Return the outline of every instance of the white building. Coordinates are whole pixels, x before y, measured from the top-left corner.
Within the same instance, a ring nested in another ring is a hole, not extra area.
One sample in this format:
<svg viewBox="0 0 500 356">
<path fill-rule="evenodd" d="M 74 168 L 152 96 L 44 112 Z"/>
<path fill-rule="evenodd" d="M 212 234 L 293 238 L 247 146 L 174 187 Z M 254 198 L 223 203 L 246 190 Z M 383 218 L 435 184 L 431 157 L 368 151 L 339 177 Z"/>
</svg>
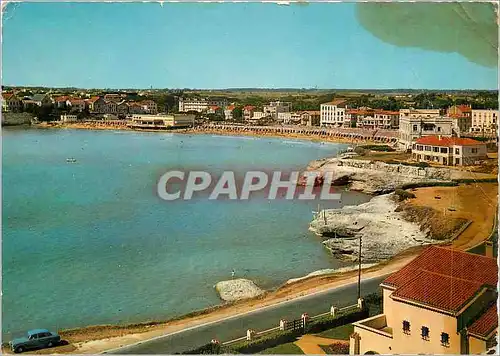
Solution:
<svg viewBox="0 0 500 356">
<path fill-rule="evenodd" d="M 185 114 L 173 114 L 159 115 L 139 114 L 137 115 L 133 115 L 129 125 L 131 128 L 142 129 L 169 129 L 176 128 L 193 127 L 195 120 L 195 115 Z"/>
<path fill-rule="evenodd" d="M 224 109 L 228 104 L 227 99 L 215 99 L 197 98 L 185 99 L 180 97 L 178 102 L 179 108 L 179 112 L 186 112 L 190 111 L 203 112 L 207 111 L 210 106 L 218 106 Z"/>
<path fill-rule="evenodd" d="M 345 119 L 346 119 L 346 100 L 337 99 L 327 103 L 321 104 L 320 109 L 320 125 L 326 127 L 342 127 Z"/>
<path fill-rule="evenodd" d="M 471 132 L 495 132 L 497 127 L 498 120 L 499 114 L 499 110 L 485 109 L 487 110 L 480 110 L 472 109 L 472 121 L 470 129 Z"/>
<path fill-rule="evenodd" d="M 273 117 L 274 119 L 278 119 L 278 115 L 281 113 L 286 113 L 290 112 L 292 107 L 291 103 L 287 102 L 275 101 L 274 102 L 270 102 L 269 105 L 265 105 L 263 108 L 263 112 L 267 115 Z"/>
<path fill-rule="evenodd" d="M 74 122 L 78 121 L 78 119 L 77 115 L 65 114 L 60 116 L 60 121 L 64 123 L 67 123 Z"/>
<path fill-rule="evenodd" d="M 415 109 L 411 108 L 409 109 L 400 109 L 399 112 L 400 120 L 403 118 L 430 118 L 437 117 L 441 116 L 441 113 L 439 109 Z"/>
<path fill-rule="evenodd" d="M 436 135 L 434 136 L 440 135 L 443 137 L 451 137 L 453 132 L 453 120 L 448 117 L 419 117 L 406 116 L 400 117 L 399 130 L 399 142 L 400 148 L 405 150 L 411 148 L 414 141 L 421 137 Z"/>
</svg>

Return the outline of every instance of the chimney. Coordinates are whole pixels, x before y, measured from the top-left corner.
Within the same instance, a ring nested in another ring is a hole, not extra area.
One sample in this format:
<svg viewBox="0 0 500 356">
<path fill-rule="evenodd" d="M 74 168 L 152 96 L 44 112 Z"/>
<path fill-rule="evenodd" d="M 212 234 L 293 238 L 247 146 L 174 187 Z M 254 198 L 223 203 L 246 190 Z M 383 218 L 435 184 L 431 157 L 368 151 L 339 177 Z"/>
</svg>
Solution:
<svg viewBox="0 0 500 356">
<path fill-rule="evenodd" d="M 441 140 L 441 135 L 438 135 L 438 140 Z"/>
<path fill-rule="evenodd" d="M 488 257 L 493 258 L 493 245 L 492 241 L 485 241 L 484 246 L 485 244 L 485 256 Z"/>
</svg>

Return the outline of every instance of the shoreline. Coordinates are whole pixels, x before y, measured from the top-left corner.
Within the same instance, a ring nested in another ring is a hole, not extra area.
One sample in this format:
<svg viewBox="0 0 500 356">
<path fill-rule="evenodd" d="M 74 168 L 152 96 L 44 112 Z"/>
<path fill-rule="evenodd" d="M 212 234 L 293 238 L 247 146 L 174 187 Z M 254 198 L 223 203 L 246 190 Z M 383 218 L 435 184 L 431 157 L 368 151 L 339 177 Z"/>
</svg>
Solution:
<svg viewBox="0 0 500 356">
<path fill-rule="evenodd" d="M 200 129 L 192 129 L 160 130 L 135 130 L 125 126 L 115 125 L 108 125 L 77 123 L 67 123 L 63 124 L 56 124 L 52 125 L 46 124 L 41 124 L 31 125 L 31 128 L 40 129 L 67 129 L 90 130 L 102 131 L 103 130 L 114 130 L 136 132 L 147 132 L 168 133 L 186 135 L 209 135 L 243 137 L 274 138 L 290 138 L 308 141 L 318 143 L 322 143 L 359 144 L 388 144 L 384 142 L 378 142 L 373 140 L 357 139 L 350 139 L 334 136 L 319 136 L 295 133 L 261 132 L 226 130 L 225 131 L 206 128 Z"/>
<path fill-rule="evenodd" d="M 270 307 L 275 305 L 347 285 L 357 281 L 357 269 L 339 273 L 305 276 L 296 281 L 291 282 L 287 281 L 273 291 L 266 291 L 261 295 L 253 298 L 232 302 L 222 303 L 216 306 L 198 310 L 178 317 L 166 320 L 146 321 L 140 323 L 95 325 L 78 328 L 60 330 L 60 334 L 63 339 L 68 340 L 73 347 L 67 350 L 56 350 L 65 353 L 99 353 L 107 350 L 129 346 L 138 342 L 206 324 L 215 322 L 238 315 L 249 313 L 257 309 Z M 362 279 L 375 278 L 393 273 L 416 257 L 422 248 L 420 246 L 403 252 L 390 259 L 363 269 Z"/>
</svg>

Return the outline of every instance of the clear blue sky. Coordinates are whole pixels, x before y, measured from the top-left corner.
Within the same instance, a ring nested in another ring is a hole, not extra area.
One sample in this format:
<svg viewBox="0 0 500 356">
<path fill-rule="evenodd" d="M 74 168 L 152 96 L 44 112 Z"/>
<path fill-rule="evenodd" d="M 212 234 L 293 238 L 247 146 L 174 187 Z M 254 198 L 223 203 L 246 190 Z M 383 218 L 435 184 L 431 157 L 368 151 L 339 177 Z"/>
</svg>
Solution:
<svg viewBox="0 0 500 356">
<path fill-rule="evenodd" d="M 355 3 L 341 3 L 294 5 L 288 6 L 260 3 L 238 4 L 165 3 L 162 8 L 159 3 L 9 3 L 3 24 L 3 85 L 71 86 L 89 88 L 231 88 L 239 87 L 360 88 L 497 89 L 497 68 L 489 68 L 473 63 L 456 53 L 443 53 L 407 47 L 403 48 L 382 42 L 362 27 L 357 20 Z"/>
</svg>

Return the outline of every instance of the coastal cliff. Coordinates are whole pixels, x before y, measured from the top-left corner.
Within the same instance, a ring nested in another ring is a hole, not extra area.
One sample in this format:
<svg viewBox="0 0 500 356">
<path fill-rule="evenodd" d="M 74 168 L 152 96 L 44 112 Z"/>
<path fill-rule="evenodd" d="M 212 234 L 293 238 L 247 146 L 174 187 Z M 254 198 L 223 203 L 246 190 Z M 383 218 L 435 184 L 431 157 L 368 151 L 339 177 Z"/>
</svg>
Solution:
<svg viewBox="0 0 500 356">
<path fill-rule="evenodd" d="M 333 175 L 334 182 L 349 182 L 351 190 L 360 191 L 369 194 L 384 194 L 394 191 L 397 187 L 405 184 L 429 182 L 449 182 L 451 179 L 451 170 L 447 168 L 424 167 L 420 167 L 397 164 L 388 164 L 384 162 L 352 159 L 332 158 L 312 161 L 307 168 L 308 171 L 318 171 L 322 173 L 331 172 Z"/>
<path fill-rule="evenodd" d="M 330 209 L 319 212 L 310 224 L 310 230 L 319 235 L 326 237 L 323 243 L 330 251 L 339 257 L 355 261 L 358 260 L 359 238 L 362 237 L 362 250 L 361 254 L 363 263 L 375 263 L 389 258 L 411 247 L 433 243 L 425 231 L 422 231 L 419 224 L 405 220 L 402 212 L 398 211 L 399 205 L 394 197 L 394 193 L 374 197 L 371 201 L 357 206 L 345 206 L 339 209 Z"/>
</svg>

